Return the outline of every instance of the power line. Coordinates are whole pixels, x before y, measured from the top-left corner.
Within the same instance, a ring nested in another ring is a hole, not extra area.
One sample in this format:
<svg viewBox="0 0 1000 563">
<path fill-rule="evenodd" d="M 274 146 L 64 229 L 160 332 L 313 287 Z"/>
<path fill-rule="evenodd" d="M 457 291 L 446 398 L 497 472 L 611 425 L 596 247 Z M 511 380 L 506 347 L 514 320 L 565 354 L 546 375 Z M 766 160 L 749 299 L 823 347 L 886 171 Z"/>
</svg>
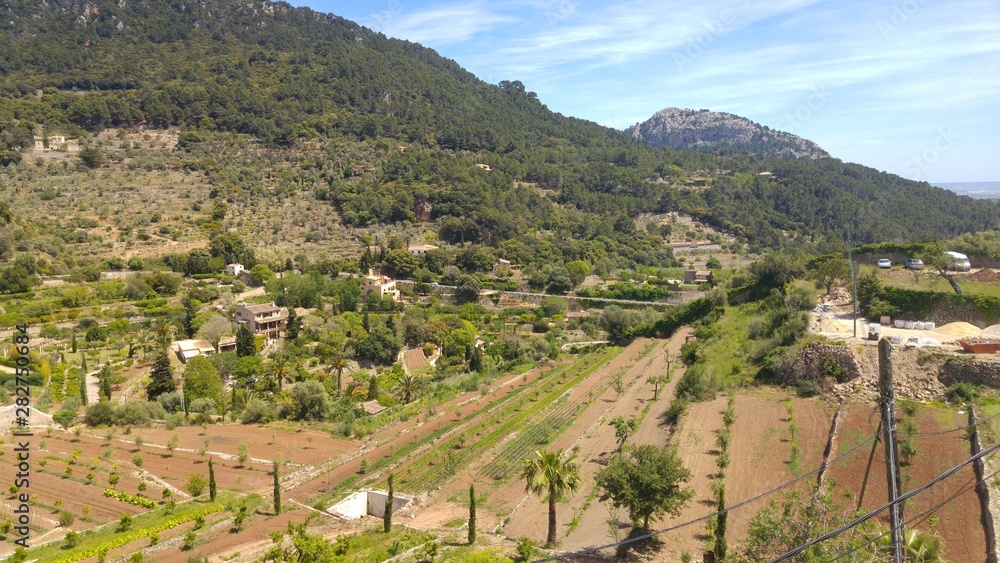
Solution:
<svg viewBox="0 0 1000 563">
<path fill-rule="evenodd" d="M 914 433 L 913 436 L 930 436 L 941 435 L 964 430 L 982 425 L 995 418 L 1000 417 L 1000 412 L 998 412 L 993 415 L 977 422 L 978 423 L 963 426 L 948 430 L 929 432 Z"/>
<path fill-rule="evenodd" d="M 797 478 L 768 491 L 728 507 L 724 510 L 720 511 L 666 528 L 617 542 L 574 552 L 537 560 L 533 563 L 542 563 L 585 554 L 629 544 L 683 528 L 712 518 L 724 513 L 737 509 L 778 492 L 816 474 L 826 468 L 854 453 L 874 440 L 874 435 L 857 444 L 847 451 L 825 464 L 804 474 Z"/>
<path fill-rule="evenodd" d="M 882 506 L 847 524 L 807 542 L 774 559 L 771 563 L 776 563 L 786 560 L 799 554 L 816 544 L 836 536 L 873 518 L 883 511 L 896 504 L 901 503 L 961 470 L 966 465 L 999 449 L 999 443 L 967 459 L 936 477 L 927 483 L 902 495 L 893 501 Z"/>
<path fill-rule="evenodd" d="M 960 496 L 996 475 L 1000 473 L 999 469 L 981 479 L 963 488 L 946 499 L 905 522 L 907 526 L 919 523 L 943 506 L 951 502 Z M 887 530 L 879 535 L 871 538 L 870 540 L 847 551 L 839 555 L 826 563 L 833 563 L 868 546 L 889 534 L 891 532 Z"/>
</svg>

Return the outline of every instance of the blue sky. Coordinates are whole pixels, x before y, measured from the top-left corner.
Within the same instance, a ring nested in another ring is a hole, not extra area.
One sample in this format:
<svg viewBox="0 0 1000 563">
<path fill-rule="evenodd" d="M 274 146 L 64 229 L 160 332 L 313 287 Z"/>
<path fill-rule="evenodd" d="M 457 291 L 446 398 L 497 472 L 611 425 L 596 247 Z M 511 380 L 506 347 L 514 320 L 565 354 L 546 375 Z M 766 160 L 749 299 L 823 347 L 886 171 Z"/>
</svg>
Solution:
<svg viewBox="0 0 1000 563">
<path fill-rule="evenodd" d="M 821 1 L 799 0 L 508 0 L 382 0 L 367 2 L 337 0 L 295 0 L 291 3 L 340 15 L 386 35 L 418 42 L 455 61 L 485 81 L 520 80 L 552 110 L 622 129 L 668 106 L 730 112 L 811 139 L 839 158 L 929 182 L 1000 181 L 1000 3 L 996 0 L 863 0 Z"/>
</svg>

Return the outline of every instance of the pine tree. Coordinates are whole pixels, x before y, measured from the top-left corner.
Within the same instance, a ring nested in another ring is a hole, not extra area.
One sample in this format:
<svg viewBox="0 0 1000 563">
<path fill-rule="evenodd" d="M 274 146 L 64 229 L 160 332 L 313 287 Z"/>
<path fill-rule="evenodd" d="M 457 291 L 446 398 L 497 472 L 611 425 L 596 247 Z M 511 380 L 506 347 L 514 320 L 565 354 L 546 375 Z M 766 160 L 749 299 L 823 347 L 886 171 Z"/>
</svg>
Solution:
<svg viewBox="0 0 1000 563">
<path fill-rule="evenodd" d="M 215 501 L 217 492 L 213 463 L 213 459 L 209 458 L 208 464 L 209 476 L 209 487 L 210 499 L 213 503 Z"/>
<path fill-rule="evenodd" d="M 273 460 L 273 488 L 274 506 L 276 515 L 281 514 L 281 502 L 279 478 L 279 464 L 278 460 Z"/>
<path fill-rule="evenodd" d="M 388 477 L 388 493 L 384 511 L 383 522 L 384 532 L 388 534 L 391 530 L 392 524 L 392 512 L 394 500 L 394 478 L 391 472 Z"/>
<path fill-rule="evenodd" d="M 236 352 L 239 357 L 253 356 L 257 353 L 253 335 L 248 326 L 244 324 L 240 324 L 237 329 L 236 334 Z"/>
<path fill-rule="evenodd" d="M 370 376 L 369 387 L 367 397 L 368 400 L 377 400 L 379 392 L 378 387 L 378 381 L 377 376 Z"/>
<path fill-rule="evenodd" d="M 155 359 L 150 377 L 150 381 L 146 388 L 148 400 L 154 400 L 159 396 L 165 393 L 174 392 L 176 389 L 176 383 L 173 378 L 173 373 L 169 358 L 165 351 L 159 351 Z"/>
<path fill-rule="evenodd" d="M 469 544 L 474 544 L 476 540 L 476 505 L 474 484 L 470 484 L 469 493 L 469 510 L 468 533 L 468 540 Z"/>
</svg>

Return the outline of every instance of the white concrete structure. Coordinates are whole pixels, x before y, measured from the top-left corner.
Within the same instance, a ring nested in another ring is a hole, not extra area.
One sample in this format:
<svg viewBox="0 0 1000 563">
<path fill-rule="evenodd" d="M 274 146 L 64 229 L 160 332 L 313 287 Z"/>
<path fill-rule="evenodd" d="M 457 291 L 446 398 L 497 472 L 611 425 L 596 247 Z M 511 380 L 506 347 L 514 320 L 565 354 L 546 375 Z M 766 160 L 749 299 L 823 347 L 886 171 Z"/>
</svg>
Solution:
<svg viewBox="0 0 1000 563">
<path fill-rule="evenodd" d="M 386 491 L 362 491 L 351 494 L 345 499 L 329 508 L 326 512 L 350 519 L 358 519 L 368 516 L 383 517 L 385 513 L 385 506 L 388 494 Z M 398 495 L 394 495 L 393 502 L 393 515 L 411 503 L 411 498 Z"/>
</svg>

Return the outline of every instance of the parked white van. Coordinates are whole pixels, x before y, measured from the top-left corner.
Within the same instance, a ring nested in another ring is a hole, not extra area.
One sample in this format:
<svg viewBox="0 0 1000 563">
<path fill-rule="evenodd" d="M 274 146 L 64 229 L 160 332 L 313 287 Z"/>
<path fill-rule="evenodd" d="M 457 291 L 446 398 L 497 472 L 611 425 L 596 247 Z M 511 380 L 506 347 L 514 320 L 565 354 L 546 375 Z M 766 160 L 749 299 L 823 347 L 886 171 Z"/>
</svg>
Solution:
<svg viewBox="0 0 1000 563">
<path fill-rule="evenodd" d="M 949 251 L 944 252 L 949 258 L 948 269 L 959 271 L 970 271 L 971 265 L 966 255 L 957 252 Z"/>
</svg>

